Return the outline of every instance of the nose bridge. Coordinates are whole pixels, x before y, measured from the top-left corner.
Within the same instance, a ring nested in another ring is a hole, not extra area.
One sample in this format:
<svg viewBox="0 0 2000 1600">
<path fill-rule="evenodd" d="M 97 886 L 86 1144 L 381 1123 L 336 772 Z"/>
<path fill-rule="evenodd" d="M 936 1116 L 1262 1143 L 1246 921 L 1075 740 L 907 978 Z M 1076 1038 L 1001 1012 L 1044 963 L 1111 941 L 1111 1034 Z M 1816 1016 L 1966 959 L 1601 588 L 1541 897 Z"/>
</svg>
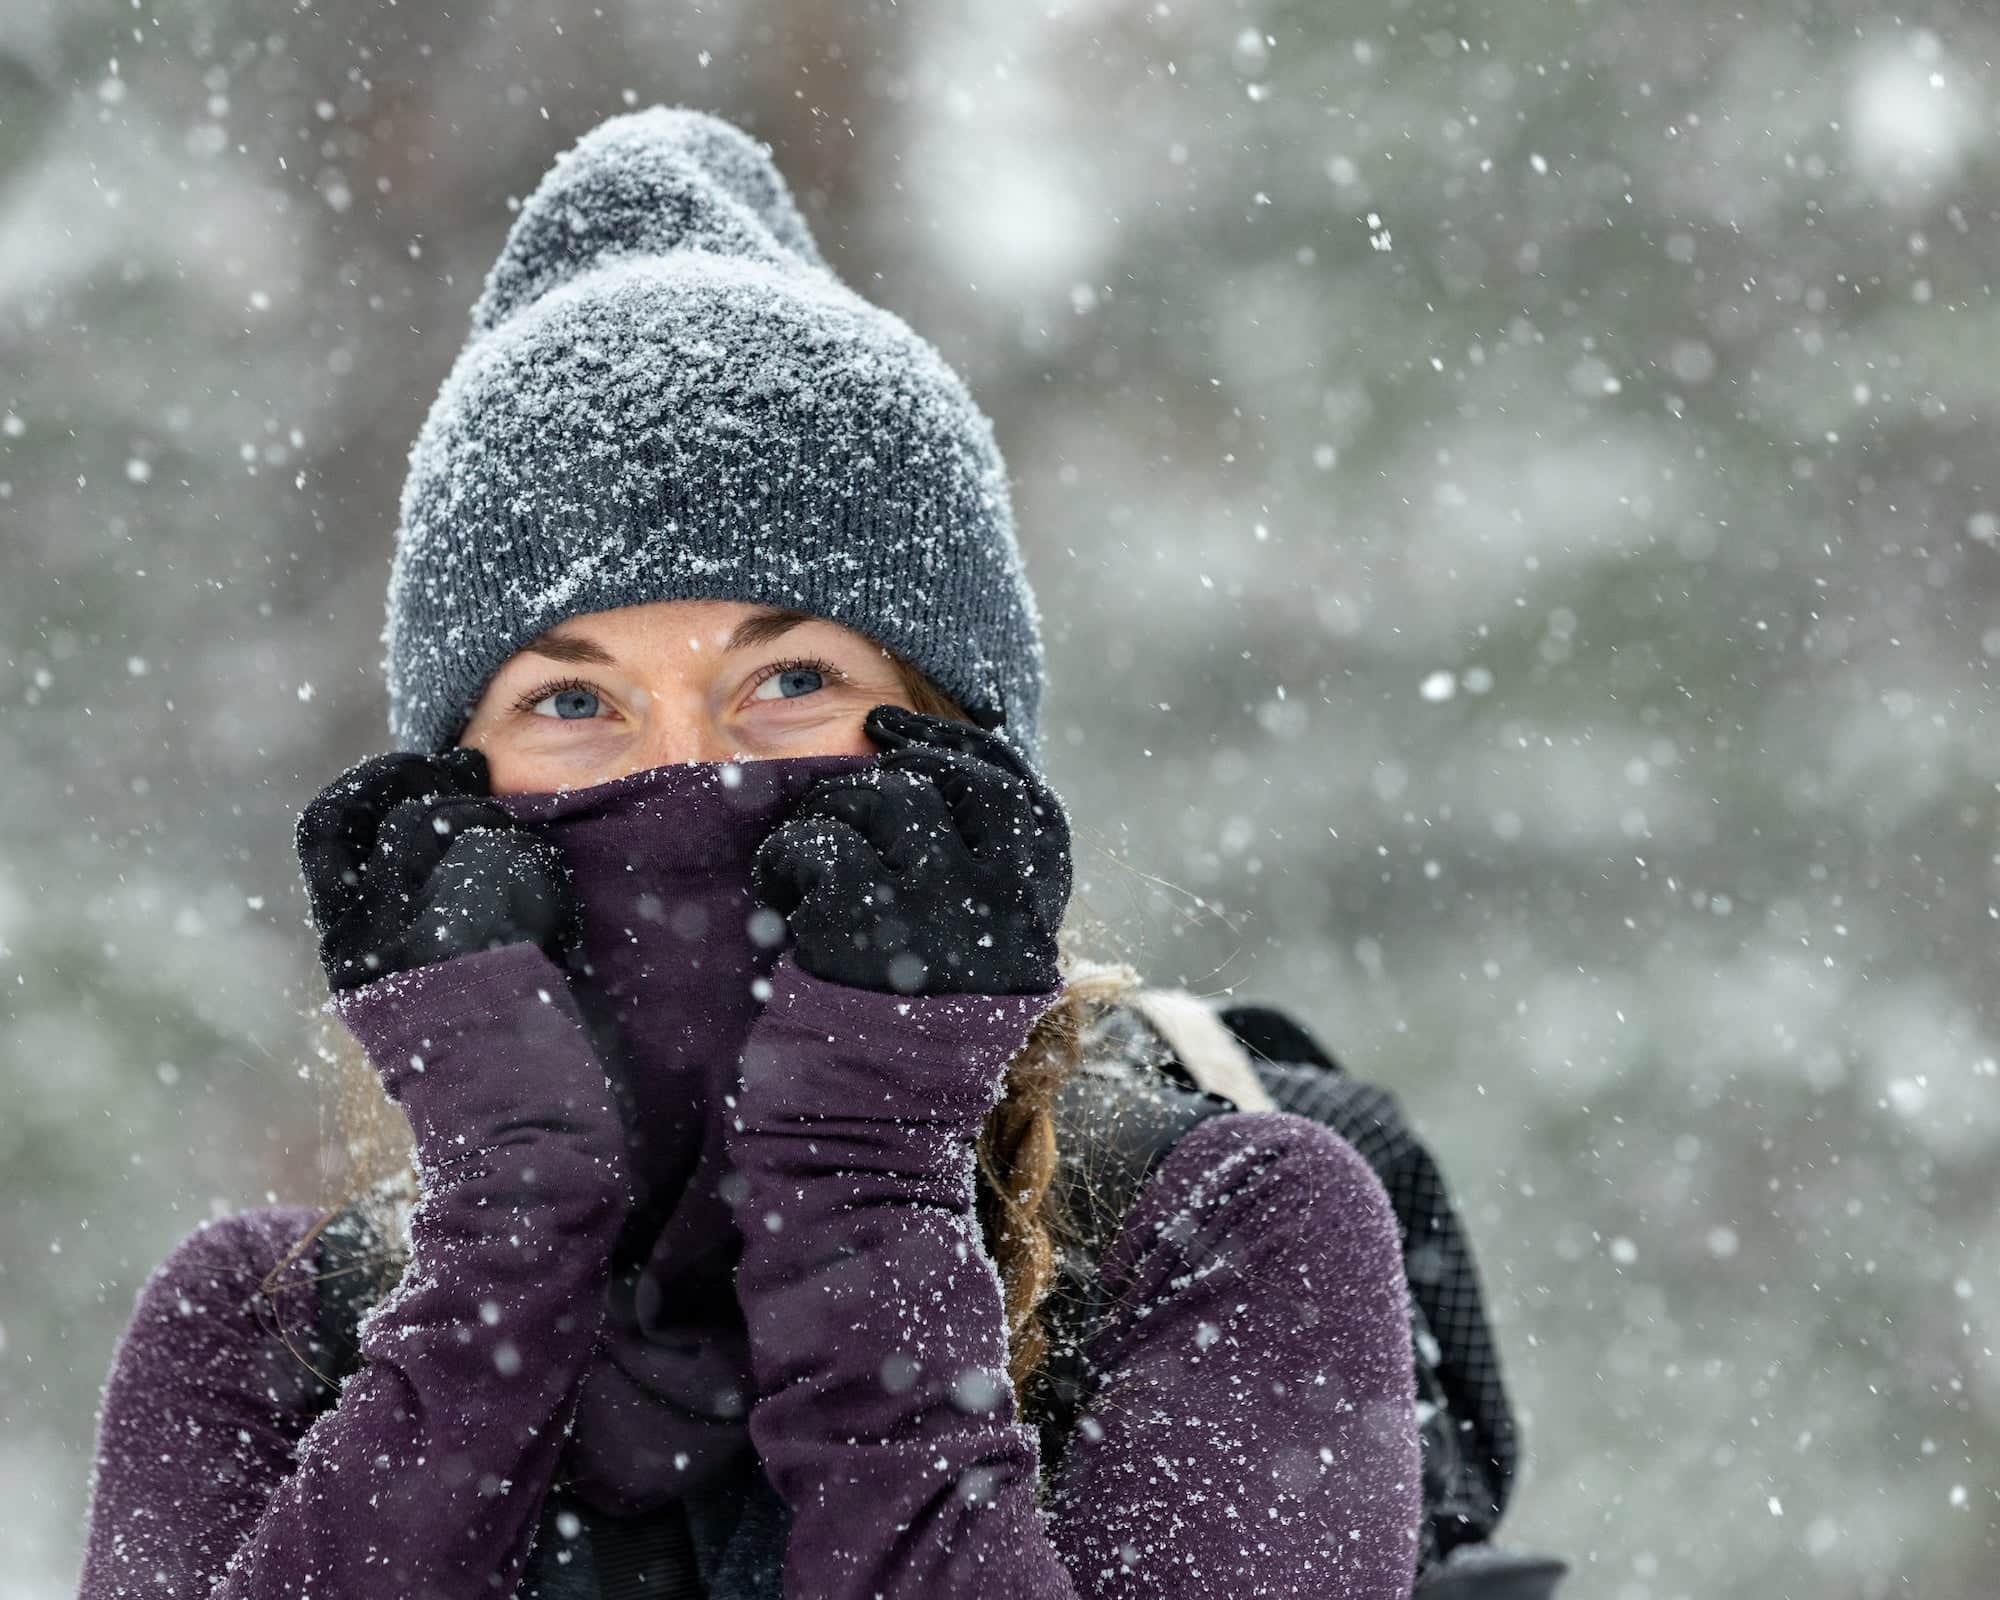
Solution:
<svg viewBox="0 0 2000 1600">
<path fill-rule="evenodd" d="M 703 695 L 657 696 L 649 708 L 643 751 L 647 767 L 690 762 L 719 762 L 729 760 L 735 751 Z"/>
</svg>

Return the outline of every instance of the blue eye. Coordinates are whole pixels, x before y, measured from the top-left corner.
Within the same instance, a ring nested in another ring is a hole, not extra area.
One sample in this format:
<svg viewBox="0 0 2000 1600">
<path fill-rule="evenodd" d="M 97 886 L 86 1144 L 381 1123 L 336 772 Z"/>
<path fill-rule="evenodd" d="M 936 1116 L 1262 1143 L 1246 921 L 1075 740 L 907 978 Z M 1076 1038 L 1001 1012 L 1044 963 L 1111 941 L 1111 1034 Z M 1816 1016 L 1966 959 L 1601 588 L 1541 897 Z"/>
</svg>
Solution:
<svg viewBox="0 0 2000 1600">
<path fill-rule="evenodd" d="M 595 717 L 601 708 L 601 702 L 595 691 L 581 687 L 568 687 L 548 695 L 536 702 L 532 708 L 539 715 L 549 715 L 562 720 L 586 720 Z M 549 712 L 542 711 L 544 706 L 554 708 Z"/>
<path fill-rule="evenodd" d="M 823 663 L 799 662 L 783 665 L 757 683 L 751 698 L 763 700 L 794 699 L 810 695 L 824 688 L 831 670 Z"/>
</svg>

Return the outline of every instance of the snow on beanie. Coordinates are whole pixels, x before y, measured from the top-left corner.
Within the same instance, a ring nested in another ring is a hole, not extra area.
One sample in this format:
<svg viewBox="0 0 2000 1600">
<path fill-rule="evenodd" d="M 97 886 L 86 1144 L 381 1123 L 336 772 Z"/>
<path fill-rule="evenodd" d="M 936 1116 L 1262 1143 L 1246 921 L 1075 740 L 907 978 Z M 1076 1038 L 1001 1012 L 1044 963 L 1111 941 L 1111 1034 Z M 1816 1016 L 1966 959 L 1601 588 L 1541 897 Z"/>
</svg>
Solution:
<svg viewBox="0 0 2000 1600">
<path fill-rule="evenodd" d="M 904 657 L 982 722 L 996 722 L 1033 754 L 1043 670 L 1037 611 L 1018 554 L 1005 469 L 988 420 L 935 348 L 895 315 L 857 296 L 826 266 L 766 147 L 727 121 L 687 108 L 658 106 L 603 122 L 560 158 L 522 208 L 472 314 L 472 329 L 411 450 L 384 632 L 392 736 L 401 748 L 440 751 L 455 742 L 489 679 L 519 647 L 569 616 L 663 599 L 728 599 L 801 610 L 848 626 Z"/>
</svg>

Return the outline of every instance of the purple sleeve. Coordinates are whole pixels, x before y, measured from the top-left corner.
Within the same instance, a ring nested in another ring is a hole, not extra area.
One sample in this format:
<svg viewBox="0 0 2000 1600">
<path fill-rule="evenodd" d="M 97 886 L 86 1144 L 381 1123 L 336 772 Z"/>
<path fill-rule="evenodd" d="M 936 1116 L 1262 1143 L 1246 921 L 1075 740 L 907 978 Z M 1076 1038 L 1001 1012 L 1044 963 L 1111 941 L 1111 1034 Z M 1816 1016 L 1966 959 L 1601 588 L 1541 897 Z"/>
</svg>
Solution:
<svg viewBox="0 0 2000 1600">
<path fill-rule="evenodd" d="M 1092 1342 L 1103 1390 L 1066 1457 L 1048 1509 L 1036 1508 L 1037 1441 L 1014 1417 L 999 1285 L 974 1213 L 973 1145 L 1008 1061 L 1051 996 L 896 998 L 819 982 L 782 961 L 750 1042 L 731 1146 L 746 1251 L 738 1274 L 759 1394 L 749 1424 L 768 1474 L 793 1511 L 786 1593 L 839 1599 L 1052 1600 L 1113 1594 L 1179 1597 L 1290 1591 L 1309 1567 L 1318 1593 L 1347 1600 L 1401 1600 L 1411 1589 L 1420 1488 L 1405 1287 L 1393 1213 L 1379 1184 L 1351 1147 L 1319 1124 L 1281 1114 L 1219 1116 L 1184 1138 L 1154 1175 L 1103 1265 L 1123 1312 Z"/>
<path fill-rule="evenodd" d="M 1152 1175 L 1101 1266 L 1117 1309 L 1087 1350 L 1100 1384 L 1066 1449 L 1051 1499 L 1052 1535 L 1082 1593 L 1166 1597 L 1307 1592 L 1331 1600 L 1402 1600 L 1412 1592 L 1421 1508 L 1421 1469 L 1407 1292 L 1398 1227 L 1389 1198 L 1367 1162 L 1331 1128 L 1285 1112 L 1213 1116 L 1181 1138 Z"/>
<path fill-rule="evenodd" d="M 196 1595 L 228 1600 L 301 1595 L 423 1595 L 448 1600 L 513 1592 L 599 1323 L 610 1242 L 623 1214 L 622 1138 L 597 1059 L 558 970 L 525 943 L 441 963 L 352 990 L 334 1004 L 411 1118 L 424 1196 L 412 1217 L 412 1257 L 401 1283 L 361 1325 L 362 1365 L 315 1422 L 315 1391 L 293 1353 L 316 1307 L 309 1260 L 288 1268 L 274 1297 L 258 1286 L 310 1220 L 309 1212 L 262 1212 L 196 1231 L 149 1281 L 115 1359 L 101 1419 L 82 1596 Z"/>
</svg>

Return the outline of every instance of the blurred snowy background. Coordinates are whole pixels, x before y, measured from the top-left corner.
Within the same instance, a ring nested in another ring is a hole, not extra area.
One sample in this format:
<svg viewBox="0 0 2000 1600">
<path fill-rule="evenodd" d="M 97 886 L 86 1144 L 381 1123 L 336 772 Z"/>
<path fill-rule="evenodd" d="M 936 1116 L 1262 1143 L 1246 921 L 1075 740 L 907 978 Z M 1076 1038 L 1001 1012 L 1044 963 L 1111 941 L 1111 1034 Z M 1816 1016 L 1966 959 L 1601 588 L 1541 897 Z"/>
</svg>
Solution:
<svg viewBox="0 0 2000 1600">
<path fill-rule="evenodd" d="M 719 111 L 770 142 L 836 270 L 937 341 L 996 420 L 1052 642 L 1051 770 L 1082 825 L 1084 898 L 1156 979 L 1291 1003 L 1356 1071 L 1393 1086 L 1442 1157 L 1481 1252 L 1531 1456 L 1507 1531 L 1574 1559 L 1573 1599 L 1984 1597 L 1999 1588 L 2000 1374 L 1989 1347 L 2000 1290 L 1995 667 L 2000 648 L 1997 18 L 1985 5 L 1602 0 L 910 5 L 724 0 L 699 8 L 614 0 L 5 0 L 0 41 L 0 1598 L 72 1593 L 98 1387 L 136 1286 L 174 1240 L 211 1210 L 320 1192 L 308 1015 L 319 994 L 289 844 L 294 812 L 334 771 L 385 742 L 376 632 L 404 457 L 519 198 L 580 131 L 624 107 L 666 100 Z"/>
</svg>

